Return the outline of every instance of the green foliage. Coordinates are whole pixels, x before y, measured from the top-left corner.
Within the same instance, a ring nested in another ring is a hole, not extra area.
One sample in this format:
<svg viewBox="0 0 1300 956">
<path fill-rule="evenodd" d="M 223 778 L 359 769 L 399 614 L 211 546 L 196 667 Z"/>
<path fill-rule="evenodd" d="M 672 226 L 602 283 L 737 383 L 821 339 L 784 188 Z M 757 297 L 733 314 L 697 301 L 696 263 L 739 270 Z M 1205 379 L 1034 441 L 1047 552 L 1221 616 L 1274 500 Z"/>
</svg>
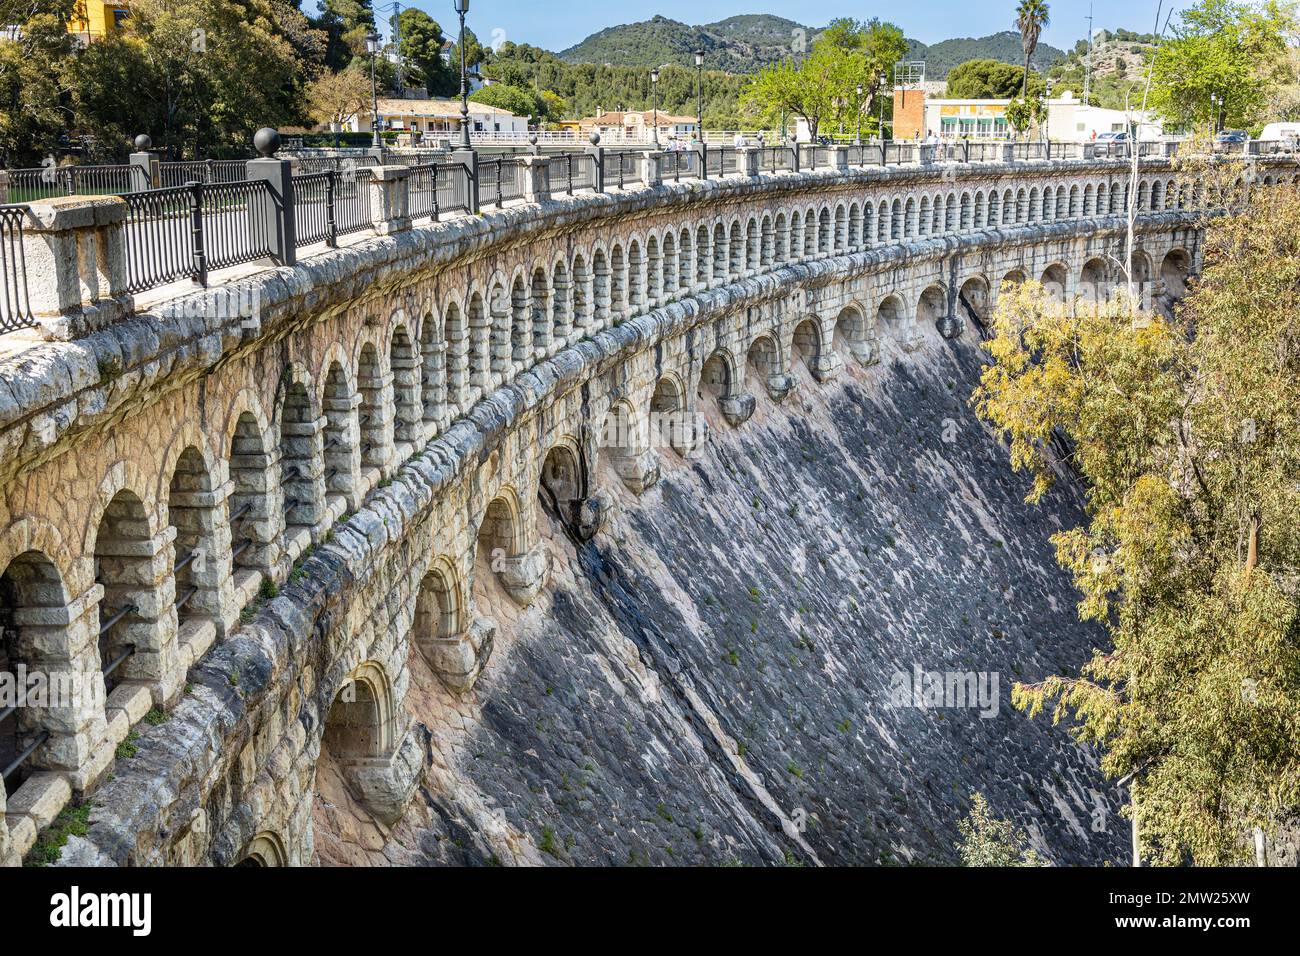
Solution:
<svg viewBox="0 0 1300 956">
<path fill-rule="evenodd" d="M 948 76 L 947 97 L 959 99 L 1008 99 L 1021 95 L 1024 83 L 1024 68 L 990 59 L 967 61 L 953 69 Z M 1045 93 L 1045 81 L 1039 73 L 1032 73 L 1030 79 L 1030 93 Z"/>
<path fill-rule="evenodd" d="M 1047 866 L 1046 862 L 1029 846 L 1027 835 L 1008 821 L 999 820 L 991 816 L 987 802 L 982 793 L 973 793 L 972 798 L 972 809 L 967 819 L 958 822 L 958 828 L 963 840 L 957 845 L 962 865 L 969 867 L 1030 867 Z"/>
<path fill-rule="evenodd" d="M 508 110 L 515 115 L 528 117 L 533 120 L 544 118 L 549 104 L 543 97 L 529 90 L 502 83 L 496 83 L 483 87 L 469 96 L 471 101 Z"/>
<path fill-rule="evenodd" d="M 458 60 L 456 70 L 451 69 L 442 58 L 441 51 L 446 39 L 439 24 L 421 9 L 409 7 L 401 12 L 398 17 L 401 38 L 399 51 L 408 68 L 408 85 L 425 87 L 431 96 L 449 96 L 459 92 Z"/>
<path fill-rule="evenodd" d="M 1012 100 L 1008 105 L 1005 112 L 1005 116 L 1008 123 L 1018 134 L 1023 134 L 1034 126 L 1046 123 L 1048 118 L 1048 108 L 1044 97 L 1041 93 L 1036 95 L 1032 94 L 1028 97 L 1018 97 Z"/>
<path fill-rule="evenodd" d="M 1016 10 L 1017 16 L 1016 25 L 1020 33 L 1024 57 L 1022 79 L 1022 96 L 1028 99 L 1030 92 L 1028 84 L 1032 57 L 1037 47 L 1042 29 L 1050 24 L 1049 4 L 1044 0 L 1021 0 Z"/>
<path fill-rule="evenodd" d="M 927 46 L 916 41 L 910 41 L 906 58 L 910 60 L 925 60 L 926 74 L 928 80 L 941 80 L 950 76 L 951 71 L 961 64 L 971 60 L 988 59 L 1023 67 L 1023 50 L 1019 34 L 1010 30 L 979 38 L 951 39 Z M 1037 46 L 1033 59 L 1034 64 L 1040 69 L 1050 68 L 1067 57 L 1064 51 L 1040 42 Z"/>
<path fill-rule="evenodd" d="M 807 47 L 817 31 L 789 20 L 769 15 L 734 16 L 714 24 L 692 26 L 661 16 L 644 21 L 612 27 L 594 34 L 575 46 L 561 52 L 559 56 L 568 63 L 619 64 L 649 68 L 669 63 L 693 68 L 695 50 L 704 50 L 706 67 L 733 73 L 751 73 Z"/>
<path fill-rule="evenodd" d="M 753 113 L 771 123 L 781 114 L 791 114 L 804 119 L 812 136 L 817 137 L 823 125 L 834 122 L 853 130 L 863 120 L 863 129 L 874 130 L 877 100 L 889 91 L 893 65 L 906 52 L 907 44 L 901 30 L 894 25 L 875 20 L 865 23 L 841 18 L 833 22 L 815 42 L 811 53 L 797 63 L 786 61 L 767 67 L 746 87 L 741 103 Z"/>
<path fill-rule="evenodd" d="M 1169 39 L 1154 62 L 1151 107 L 1170 123 L 1185 128 L 1216 123 L 1231 128 L 1248 128 L 1262 125 L 1271 94 L 1284 82 L 1294 82 L 1295 70 L 1288 49 L 1288 38 L 1297 27 L 1290 9 L 1273 0 L 1260 4 L 1236 3 L 1229 0 L 1205 0 L 1183 12 Z M 1222 98 L 1225 103 L 1220 113 L 1211 102 L 1212 94 Z"/>
<path fill-rule="evenodd" d="M 1292 317 L 1300 307 L 1300 189 L 1282 186 L 1252 190 L 1250 204 L 1208 224 L 1203 273 L 1173 318 L 1138 310 L 1124 297 L 1103 305 L 1060 306 L 1049 302 L 1033 284 L 1000 296 L 991 357 L 975 399 L 979 412 L 1009 439 L 1012 464 L 1036 477 L 1030 500 L 1037 500 L 1052 482 L 1047 439 L 1059 429 L 1087 483 L 1087 523 L 1054 535 L 1058 558 L 1082 593 L 1079 614 L 1108 630 L 1110 650 L 1098 651 L 1078 676 L 1061 675 L 1013 689 L 1013 702 L 1031 715 L 1050 709 L 1054 720 L 1073 718 L 1076 735 L 1103 750 L 1103 770 L 1114 778 L 1136 773 L 1131 792 L 1138 808 L 1143 858 L 1158 864 L 1226 865 L 1251 859 L 1250 828 L 1273 832 L 1300 800 L 1300 531 L 1294 518 L 1300 503 L 1300 340 Z M 1220 163 L 1186 171 L 1186 184 L 1211 191 L 1215 177 L 1234 184 L 1242 172 Z M 1233 207 L 1226 193 L 1207 201 Z"/>
<path fill-rule="evenodd" d="M 90 801 L 79 804 L 70 804 L 63 809 L 51 824 L 40 833 L 36 842 L 24 860 L 24 866 L 39 867 L 51 865 L 59 861 L 62 851 L 70 836 L 85 836 L 89 829 L 89 819 L 92 808 Z"/>
</svg>

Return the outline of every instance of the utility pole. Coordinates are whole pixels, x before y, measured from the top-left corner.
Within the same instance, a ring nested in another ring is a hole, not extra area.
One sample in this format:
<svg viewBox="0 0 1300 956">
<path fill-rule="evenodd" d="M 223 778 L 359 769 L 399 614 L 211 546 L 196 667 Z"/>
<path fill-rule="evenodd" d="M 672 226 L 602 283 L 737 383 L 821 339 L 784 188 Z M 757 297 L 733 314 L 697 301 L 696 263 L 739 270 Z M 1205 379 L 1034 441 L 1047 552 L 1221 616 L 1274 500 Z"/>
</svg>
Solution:
<svg viewBox="0 0 1300 956">
<path fill-rule="evenodd" d="M 1085 78 L 1083 96 L 1083 106 L 1090 105 L 1091 82 L 1093 55 L 1093 40 L 1094 36 L 1093 27 L 1094 19 L 1093 6 L 1090 2 L 1089 14 L 1087 18 L 1088 26 L 1088 44 L 1085 67 Z"/>
</svg>

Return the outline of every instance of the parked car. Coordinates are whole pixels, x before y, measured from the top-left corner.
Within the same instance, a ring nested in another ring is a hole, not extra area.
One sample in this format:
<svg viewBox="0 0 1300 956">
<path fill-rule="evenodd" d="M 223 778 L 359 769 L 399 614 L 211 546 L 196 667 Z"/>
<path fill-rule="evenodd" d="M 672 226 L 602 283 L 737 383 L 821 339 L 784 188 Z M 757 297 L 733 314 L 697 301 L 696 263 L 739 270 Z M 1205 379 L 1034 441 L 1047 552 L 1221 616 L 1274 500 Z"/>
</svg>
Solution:
<svg viewBox="0 0 1300 956">
<path fill-rule="evenodd" d="M 1248 138 L 1246 132 L 1241 130 L 1224 130 L 1217 134 L 1215 141 L 1217 145 L 1225 146 L 1240 145 L 1244 145 Z"/>
<path fill-rule="evenodd" d="M 1125 131 L 1109 131 L 1100 133 L 1096 139 L 1096 143 L 1126 143 L 1129 139 L 1129 134 Z"/>
</svg>

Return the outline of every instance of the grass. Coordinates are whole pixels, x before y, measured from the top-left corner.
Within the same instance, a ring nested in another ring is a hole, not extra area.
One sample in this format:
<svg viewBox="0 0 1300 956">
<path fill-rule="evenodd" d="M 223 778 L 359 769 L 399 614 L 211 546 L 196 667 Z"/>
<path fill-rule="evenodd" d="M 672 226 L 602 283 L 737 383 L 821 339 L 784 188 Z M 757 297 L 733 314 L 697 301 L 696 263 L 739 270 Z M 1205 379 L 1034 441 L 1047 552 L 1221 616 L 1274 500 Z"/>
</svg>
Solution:
<svg viewBox="0 0 1300 956">
<path fill-rule="evenodd" d="M 118 744 L 115 751 L 115 755 L 117 759 L 122 760 L 132 758 L 137 755 L 139 750 L 138 743 L 140 736 L 139 732 L 133 729 L 122 742 Z"/>
<path fill-rule="evenodd" d="M 63 809 L 50 826 L 43 830 L 24 861 L 25 866 L 39 867 L 51 865 L 60 859 L 62 850 L 70 835 L 84 836 L 88 832 L 90 815 L 93 805 L 88 801 L 80 804 L 70 804 Z"/>
<path fill-rule="evenodd" d="M 144 720 L 152 726 L 158 726 L 167 723 L 172 717 L 159 707 L 155 706 L 145 715 Z"/>
</svg>

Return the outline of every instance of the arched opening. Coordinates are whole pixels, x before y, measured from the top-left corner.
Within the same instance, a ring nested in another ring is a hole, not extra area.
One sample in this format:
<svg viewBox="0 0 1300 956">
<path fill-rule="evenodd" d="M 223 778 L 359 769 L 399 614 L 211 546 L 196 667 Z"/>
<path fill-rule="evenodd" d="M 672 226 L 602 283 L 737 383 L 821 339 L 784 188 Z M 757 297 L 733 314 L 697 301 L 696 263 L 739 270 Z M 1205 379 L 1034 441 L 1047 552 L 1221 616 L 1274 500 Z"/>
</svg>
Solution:
<svg viewBox="0 0 1300 956">
<path fill-rule="evenodd" d="M 833 248 L 836 253 L 842 253 L 847 250 L 849 244 L 847 211 L 843 205 L 836 207 L 835 216 L 835 225 L 833 237 Z"/>
<path fill-rule="evenodd" d="M 745 243 L 739 222 L 732 222 L 730 229 L 728 242 L 729 250 L 729 258 L 728 269 L 730 277 L 734 279 L 739 277 L 743 274 L 746 250 Z"/>
<path fill-rule="evenodd" d="M 818 218 L 815 210 L 810 208 L 805 211 L 804 220 L 804 241 L 803 245 L 805 258 L 811 259 L 816 257 L 818 253 Z"/>
<path fill-rule="evenodd" d="M 1005 274 L 1000 285 L 1004 288 L 1011 286 L 1017 286 L 1025 283 L 1027 279 L 1025 272 L 1020 269 L 1013 269 Z"/>
<path fill-rule="evenodd" d="M 714 225 L 713 236 L 713 259 L 712 278 L 715 283 L 719 283 L 727 277 L 729 268 L 730 252 L 728 246 L 726 230 L 724 224 L 718 223 Z"/>
<path fill-rule="evenodd" d="M 1048 266 L 1042 275 L 1041 282 L 1045 293 L 1053 302 L 1062 303 L 1066 301 L 1068 278 L 1063 265 L 1058 263 Z"/>
<path fill-rule="evenodd" d="M 288 859 L 282 843 L 276 835 L 268 832 L 257 835 L 250 843 L 237 867 L 269 867 L 280 868 L 288 865 Z"/>
<path fill-rule="evenodd" d="M 463 603 L 459 581 L 450 562 L 437 561 L 423 578 L 417 597 L 413 631 L 417 641 L 444 640 L 454 638 L 464 630 Z"/>
<path fill-rule="evenodd" d="M 420 343 L 421 375 L 420 388 L 422 399 L 421 418 L 428 427 L 439 423 L 445 414 L 446 400 L 446 351 L 442 346 L 442 330 L 434 315 L 427 312 L 422 322 Z"/>
<path fill-rule="evenodd" d="M 21 664 L 28 670 L 53 674 L 77 670 L 66 631 L 60 633 L 44 622 L 67 606 L 68 600 L 60 574 L 51 561 L 39 551 L 28 551 L 13 559 L 0 576 L 0 674 L 12 675 L 13 686 L 19 686 L 18 671 Z M 13 707 L 7 702 L 0 702 L 0 769 L 9 769 L 1 784 L 6 794 L 13 795 L 33 773 L 47 768 L 46 757 L 51 751 L 46 744 L 66 732 L 65 711 L 54 707 Z"/>
<path fill-rule="evenodd" d="M 1110 294 L 1110 282 L 1106 263 L 1097 257 L 1087 261 L 1081 270 L 1078 291 L 1079 298 L 1085 302 L 1092 304 L 1097 304 L 1106 301 Z"/>
<path fill-rule="evenodd" d="M 696 235 L 695 254 L 696 271 L 695 278 L 696 288 L 702 290 L 708 287 L 710 280 L 711 252 L 710 253 L 709 232 L 707 226 L 702 225 L 698 227 Z"/>
<path fill-rule="evenodd" d="M 621 246 L 616 244 L 612 248 L 610 254 L 610 311 L 612 316 L 622 316 L 627 308 L 628 278 L 628 272 L 624 252 Z"/>
<path fill-rule="evenodd" d="M 539 497 L 544 507 L 568 527 L 576 527 L 580 520 L 579 510 L 586 495 L 583 475 L 577 455 L 573 448 L 564 443 L 553 447 L 548 453 L 543 463 L 539 483 Z"/>
<path fill-rule="evenodd" d="M 860 310 L 852 305 L 841 310 L 837 318 L 833 338 L 833 347 L 841 351 L 847 351 L 855 356 L 865 358 L 868 335 L 866 318 Z"/>
<path fill-rule="evenodd" d="M 917 211 L 914 197 L 909 197 L 905 206 L 904 219 L 904 238 L 910 238 L 915 237 L 918 233 Z"/>
<path fill-rule="evenodd" d="M 265 549 L 258 546 L 268 543 L 258 532 L 258 526 L 270 517 L 272 511 L 270 489 L 271 476 L 270 459 L 260 426 L 252 413 L 246 411 L 240 415 L 230 442 L 229 471 L 233 486 L 229 500 L 232 549 L 232 562 L 235 572 L 245 569 L 266 571 L 267 567 Z"/>
<path fill-rule="evenodd" d="M 652 234 L 646 241 L 646 306 L 651 307 L 658 303 L 663 293 L 662 270 L 662 262 L 658 238 Z"/>
<path fill-rule="evenodd" d="M 829 255 L 832 250 L 831 214 L 828 208 L 823 207 L 818 218 L 818 252 L 822 255 Z"/>
<path fill-rule="evenodd" d="M 988 326 L 987 318 L 989 303 L 989 292 L 988 285 L 982 277 L 977 276 L 966 280 L 961 286 L 958 297 L 958 306 L 965 318 L 973 323 L 977 329 L 984 329 Z"/>
<path fill-rule="evenodd" d="M 609 321 L 611 304 L 611 279 L 608 261 L 603 250 L 597 249 L 593 257 L 593 279 L 594 313 L 597 330 L 606 327 Z"/>
<path fill-rule="evenodd" d="M 348 383 L 345 370 L 340 362 L 336 361 L 331 364 L 326 377 L 323 398 L 323 409 L 326 420 L 323 443 L 326 493 L 348 496 L 355 490 L 353 425 L 354 405 L 353 393 Z"/>
<path fill-rule="evenodd" d="M 793 353 L 795 360 L 803 362 L 811 371 L 821 355 L 821 333 L 818 321 L 811 318 L 806 318 L 796 325 L 793 335 Z"/>
<path fill-rule="evenodd" d="M 530 359 L 540 359 L 546 356 L 552 341 L 552 322 L 553 322 L 550 284 L 547 274 L 543 268 L 537 266 L 532 273 L 529 301 L 531 324 L 531 339 L 532 353 Z"/>
<path fill-rule="evenodd" d="M 577 338 L 581 338 L 589 328 L 593 317 L 592 304 L 592 278 L 583 255 L 579 254 L 574 256 L 572 263 L 573 280 L 572 285 L 573 324 Z"/>
<path fill-rule="evenodd" d="M 643 278 L 645 263 L 640 243 L 634 239 L 628 244 L 626 280 L 626 306 L 628 310 L 633 311 L 641 309 L 645 304 Z"/>
<path fill-rule="evenodd" d="M 227 566 L 225 556 L 218 554 L 214 546 L 213 533 L 217 516 L 214 500 L 215 487 L 202 455 L 197 448 L 190 446 L 184 450 L 178 460 L 169 486 L 168 519 L 176 531 L 174 546 L 176 562 L 174 568 L 176 603 L 179 626 L 182 632 L 204 622 L 219 623 L 222 616 L 220 585 Z"/>
<path fill-rule="evenodd" d="M 692 288 L 694 272 L 694 265 L 692 259 L 692 244 L 691 233 L 689 229 L 683 228 L 679 234 L 678 251 L 678 289 L 683 294 L 689 294 Z"/>
<path fill-rule="evenodd" d="M 359 407 L 359 427 L 361 447 L 361 463 L 364 468 L 380 468 L 384 465 L 387 445 L 386 418 L 383 409 L 383 378 L 376 348 L 370 343 L 366 343 L 361 349 L 358 367 L 358 385 L 362 401 Z"/>
<path fill-rule="evenodd" d="M 561 347 L 570 340 L 574 326 L 574 290 L 571 284 L 568 270 L 564 262 L 560 261 L 554 264 L 551 280 L 551 322 L 549 343 L 552 349 Z"/>
<path fill-rule="evenodd" d="M 469 347 L 468 327 L 458 305 L 453 302 L 447 304 L 444 314 L 444 330 L 446 346 L 447 398 L 449 417 L 465 410 L 470 382 Z"/>
<path fill-rule="evenodd" d="M 657 383 L 651 402 L 651 432 L 657 439 L 661 447 L 666 444 L 683 457 L 695 449 L 702 440 L 702 424 L 697 417 L 686 409 L 686 396 L 680 381 L 673 375 L 664 375 Z"/>
<path fill-rule="evenodd" d="M 158 614 L 158 575 L 154 565 L 154 545 L 143 503 L 136 493 L 122 489 L 111 500 L 102 517 L 96 533 L 94 552 L 95 581 L 105 589 L 99 607 L 99 655 L 106 689 L 110 691 L 124 679 L 158 677 L 160 673 L 159 649 L 155 634 Z"/>
<path fill-rule="evenodd" d="M 332 703 L 325 723 L 322 745 L 333 757 L 345 761 L 357 761 L 380 758 L 391 750 L 390 695 L 387 680 L 381 668 L 375 664 L 367 664 L 359 668 L 344 684 Z"/>
<path fill-rule="evenodd" d="M 533 357 L 533 326 L 534 320 L 527 287 L 523 275 L 517 275 L 512 282 L 509 303 L 510 343 L 510 367 L 506 373 L 507 378 L 531 365 Z"/>
<path fill-rule="evenodd" d="M 1167 294 L 1177 299 L 1181 299 L 1186 293 L 1188 280 L 1191 272 L 1191 260 L 1186 250 L 1180 248 L 1171 250 L 1164 258 L 1161 267 L 1161 277 L 1164 282 Z"/>
<path fill-rule="evenodd" d="M 918 235 L 925 236 L 932 233 L 932 224 L 931 220 L 932 216 L 930 197 L 926 196 L 921 199 L 919 207 L 918 218 Z"/>
<path fill-rule="evenodd" d="M 900 240 L 903 236 L 904 227 L 903 216 L 903 206 L 900 200 L 896 198 L 892 201 L 890 209 L 890 239 L 894 241 Z"/>
<path fill-rule="evenodd" d="M 746 227 L 745 256 L 745 273 L 750 274 L 757 272 L 760 266 L 762 252 L 759 234 L 759 226 L 756 220 L 750 219 Z"/>
<path fill-rule="evenodd" d="M 1132 282 L 1144 293 L 1148 289 L 1152 279 L 1152 265 L 1150 257 L 1143 250 L 1135 249 L 1132 254 L 1130 274 Z"/>
<path fill-rule="evenodd" d="M 662 270 L 662 297 L 665 301 L 673 299 L 678 292 L 679 268 L 676 239 L 670 231 L 664 234 L 662 244 L 663 265 Z"/>
<path fill-rule="evenodd" d="M 929 286 L 920 296 L 917 307 L 917 324 L 922 329 L 932 327 L 949 316 L 946 291 L 938 286 Z"/>
<path fill-rule="evenodd" d="M 768 389 L 770 379 L 781 372 L 779 353 L 775 340 L 770 335 L 763 335 L 754 340 L 747 354 L 747 364 L 756 376 L 758 383 Z"/>
<path fill-rule="evenodd" d="M 405 326 L 398 326 L 394 330 L 390 346 L 390 365 L 393 377 L 394 423 L 394 437 L 396 442 L 413 443 L 419 440 L 423 413 L 420 397 L 420 361 L 415 352 L 411 337 Z"/>
<path fill-rule="evenodd" d="M 319 519 L 316 486 L 317 473 L 315 468 L 318 425 L 306 387 L 301 381 L 288 382 L 279 417 L 280 427 L 281 479 L 286 529 L 313 527 Z"/>
<path fill-rule="evenodd" d="M 501 577 L 524 552 L 521 520 L 513 493 L 507 491 L 492 500 L 485 512 L 476 536 L 475 595 L 477 606 L 490 608 L 498 602 L 499 595 L 494 589 L 497 585 L 509 595 L 508 582 Z"/>
<path fill-rule="evenodd" d="M 733 378 L 729 361 L 722 351 L 715 351 L 706 361 L 700 372 L 698 395 L 699 399 L 712 402 L 720 412 L 720 401 L 733 395 Z"/>
<path fill-rule="evenodd" d="M 896 338 L 901 335 L 906 319 L 906 308 L 902 300 L 897 294 L 887 296 L 882 300 L 878 308 L 877 319 L 877 328 L 884 328 L 890 336 Z"/>
<path fill-rule="evenodd" d="M 492 331 L 487 307 L 481 295 L 476 290 L 470 297 L 467 309 L 467 325 L 469 337 L 469 351 L 468 356 L 469 384 L 486 390 L 490 382 L 491 364 Z"/>
</svg>

